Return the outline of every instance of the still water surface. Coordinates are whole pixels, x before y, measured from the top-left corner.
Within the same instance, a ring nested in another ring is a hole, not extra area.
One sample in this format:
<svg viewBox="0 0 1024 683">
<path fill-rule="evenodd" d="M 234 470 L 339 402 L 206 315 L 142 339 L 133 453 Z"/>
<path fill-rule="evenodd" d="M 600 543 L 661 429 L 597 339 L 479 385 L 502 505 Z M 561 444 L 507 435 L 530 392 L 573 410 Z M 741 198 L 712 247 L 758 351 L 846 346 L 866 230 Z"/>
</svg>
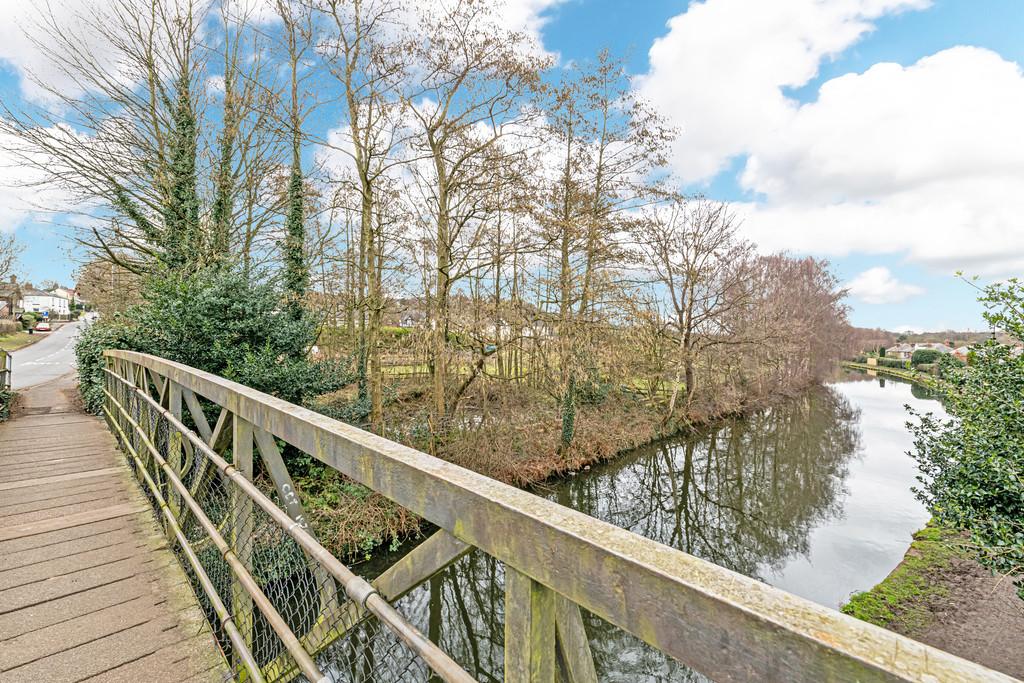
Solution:
<svg viewBox="0 0 1024 683">
<path fill-rule="evenodd" d="M 904 405 L 943 415 L 942 406 L 923 389 L 898 381 L 845 372 L 836 381 L 785 404 L 749 417 L 728 421 L 704 432 L 645 447 L 537 492 L 557 502 L 830 607 L 838 607 L 854 591 L 870 588 L 900 562 L 913 532 L 924 525 L 929 516 L 912 492 L 918 470 L 906 451 L 912 447 Z M 398 608 L 480 680 L 502 680 L 503 585 L 501 564 L 476 551 L 401 600 Z M 584 615 L 601 680 L 628 681 L 697 680 L 691 672 L 600 619 Z M 372 576 L 383 567 L 363 567 Z"/>
</svg>

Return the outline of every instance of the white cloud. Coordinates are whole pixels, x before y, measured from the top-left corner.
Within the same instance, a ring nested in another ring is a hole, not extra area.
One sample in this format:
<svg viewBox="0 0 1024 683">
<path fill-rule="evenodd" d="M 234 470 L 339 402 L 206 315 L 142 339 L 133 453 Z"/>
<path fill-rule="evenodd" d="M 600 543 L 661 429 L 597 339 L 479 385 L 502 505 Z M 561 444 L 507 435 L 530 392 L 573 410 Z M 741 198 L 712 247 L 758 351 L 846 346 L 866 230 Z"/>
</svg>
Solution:
<svg viewBox="0 0 1024 683">
<path fill-rule="evenodd" d="M 65 2 L 51 3 L 47 9 L 35 3 L 13 1 L 0 3 L 0 59 L 13 66 L 21 78 L 21 94 L 31 101 L 42 102 L 52 100 L 52 95 L 32 81 L 30 74 L 65 93 L 74 94 L 83 92 L 81 85 L 69 74 L 62 72 L 51 53 L 34 42 L 33 37 L 46 44 L 45 36 L 49 29 L 46 25 L 51 21 L 62 28 L 70 28 L 78 24 L 77 18 L 92 4 L 92 0 L 69 0 Z M 80 25 L 77 29 L 83 51 L 93 52 L 103 44 L 100 38 L 90 32 L 81 31 Z"/>
<path fill-rule="evenodd" d="M 787 124 L 783 135 L 757 141 L 742 176 L 743 186 L 778 200 L 827 202 L 873 200 L 944 181 L 1019 174 L 1024 156 L 1024 136 L 1020 135 L 1020 116 L 1024 111 L 1024 83 L 1019 66 L 990 51 L 977 48 L 957 47 L 929 56 L 908 67 L 890 63 L 876 64 L 862 74 L 850 74 L 825 82 L 816 101 L 800 107 Z"/>
<path fill-rule="evenodd" d="M 74 210 L 82 206 L 69 191 L 45 182 L 45 174 L 31 164 L 40 162 L 40 155 L 29 153 L 32 163 L 28 163 L 23 153 L 18 151 L 23 145 L 18 139 L 6 134 L 0 134 L 0 231 L 11 232 L 30 218 L 52 217 L 55 213 Z"/>
<path fill-rule="evenodd" d="M 825 83 L 817 101 L 801 106 L 781 135 L 753 146 L 741 177 L 742 184 L 765 199 L 741 207 L 752 238 L 769 247 L 795 249 L 840 256 L 855 252 L 906 254 L 909 260 L 948 272 L 960 269 L 977 274 L 1001 276 L 1024 270 L 1024 138 L 1019 131 L 1024 115 L 1024 75 L 1019 67 L 991 51 L 960 46 L 929 56 L 910 66 L 880 63 L 862 74 L 850 74 Z"/>
<path fill-rule="evenodd" d="M 690 3 L 688 10 L 668 21 L 668 33 L 654 42 L 649 52 L 650 72 L 636 81 L 641 92 L 684 131 L 674 149 L 674 167 L 685 181 L 698 181 L 716 175 L 732 157 L 747 153 L 752 145 L 783 132 L 799 105 L 785 95 L 784 89 L 803 86 L 816 76 L 822 59 L 841 53 L 873 28 L 871 20 L 896 11 L 927 7 L 931 0 L 774 0 L 765 3 L 746 0 L 708 0 Z"/>
<path fill-rule="evenodd" d="M 150 0 L 124 0 L 114 3 L 103 0 L 64 0 L 45 2 L 8 0 L 0 2 L 0 60 L 12 66 L 20 77 L 21 94 L 27 101 L 55 106 L 63 96 L 77 97 L 89 90 L 97 90 L 97 80 L 112 80 L 126 86 L 139 82 L 138 59 L 126 58 L 126 49 L 118 43 L 133 41 L 122 39 L 139 31 L 136 18 L 151 11 Z M 174 22 L 173 11 L 181 14 L 190 8 L 190 0 L 169 0 L 163 21 Z M 84 76 L 77 68 L 67 66 L 69 62 L 88 63 L 89 76 Z M 158 31 L 154 38 L 158 43 L 166 39 Z M 266 0 L 246 0 L 258 3 Z"/>
<path fill-rule="evenodd" d="M 532 39 L 538 45 L 543 45 L 541 34 L 542 29 L 549 19 L 546 12 L 568 0 L 507 0 L 497 12 L 502 26 L 514 31 L 522 31 Z"/>
<path fill-rule="evenodd" d="M 989 50 L 957 46 L 926 57 L 911 65 L 883 63 L 824 82 L 815 100 L 803 104 L 786 95 L 785 88 L 805 86 L 815 75 L 821 62 L 851 46 L 873 27 L 871 22 L 886 13 L 927 7 L 927 0 L 782 0 L 770 3 L 706 0 L 671 20 L 668 33 L 651 48 L 651 71 L 637 82 L 642 93 L 655 101 L 684 132 L 673 154 L 673 167 L 686 182 L 710 180 L 734 158 L 746 158 L 737 182 L 757 199 L 736 207 L 749 237 L 767 249 L 786 249 L 840 257 L 851 253 L 902 254 L 909 260 L 947 273 L 956 270 L 999 277 L 1024 271 L 1024 139 L 1019 131 L 1024 115 L 1024 77 L 1019 66 Z"/>
<path fill-rule="evenodd" d="M 890 304 L 901 303 L 912 297 L 924 294 L 925 290 L 917 285 L 900 282 L 886 267 L 875 267 L 862 272 L 846 285 L 851 296 L 867 304 Z"/>
</svg>

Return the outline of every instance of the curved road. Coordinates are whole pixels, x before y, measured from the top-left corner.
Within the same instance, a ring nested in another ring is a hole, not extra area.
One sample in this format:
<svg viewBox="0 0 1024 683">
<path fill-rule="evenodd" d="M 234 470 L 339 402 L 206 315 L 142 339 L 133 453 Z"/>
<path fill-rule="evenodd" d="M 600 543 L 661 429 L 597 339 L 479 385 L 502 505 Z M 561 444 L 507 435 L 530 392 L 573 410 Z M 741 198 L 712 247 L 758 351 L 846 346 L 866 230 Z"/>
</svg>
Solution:
<svg viewBox="0 0 1024 683">
<path fill-rule="evenodd" d="M 16 390 L 51 380 L 71 372 L 75 369 L 76 363 L 74 351 L 74 344 L 83 323 L 74 322 L 64 324 L 53 332 L 43 333 L 46 338 L 10 354 L 12 361 L 12 389 Z"/>
</svg>

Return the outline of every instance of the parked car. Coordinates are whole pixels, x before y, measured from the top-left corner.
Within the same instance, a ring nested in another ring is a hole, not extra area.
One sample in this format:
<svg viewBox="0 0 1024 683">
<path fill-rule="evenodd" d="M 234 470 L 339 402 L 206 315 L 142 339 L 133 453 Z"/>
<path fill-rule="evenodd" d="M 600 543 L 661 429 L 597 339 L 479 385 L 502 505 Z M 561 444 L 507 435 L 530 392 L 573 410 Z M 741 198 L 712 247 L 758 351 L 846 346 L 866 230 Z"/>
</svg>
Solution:
<svg viewBox="0 0 1024 683">
<path fill-rule="evenodd" d="M 35 325 L 34 330 L 37 332 L 51 332 L 51 326 L 49 322 L 41 321 Z"/>
</svg>

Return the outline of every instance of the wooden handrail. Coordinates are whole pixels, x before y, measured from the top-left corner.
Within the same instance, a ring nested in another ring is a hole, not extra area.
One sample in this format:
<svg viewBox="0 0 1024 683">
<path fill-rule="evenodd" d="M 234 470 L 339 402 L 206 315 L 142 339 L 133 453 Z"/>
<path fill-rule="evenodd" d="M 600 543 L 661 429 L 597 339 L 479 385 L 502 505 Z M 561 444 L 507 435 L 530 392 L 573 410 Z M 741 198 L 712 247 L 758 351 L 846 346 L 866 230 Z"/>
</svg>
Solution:
<svg viewBox="0 0 1024 683">
<path fill-rule="evenodd" d="M 715 680 L 858 681 L 1013 681 L 1009 677 L 953 655 L 845 615 L 737 573 L 471 471 L 215 375 L 154 356 L 119 350 L 105 352 L 108 357 L 141 366 L 214 402 L 444 529 L 456 538 L 486 552 L 513 569 Z"/>
</svg>

